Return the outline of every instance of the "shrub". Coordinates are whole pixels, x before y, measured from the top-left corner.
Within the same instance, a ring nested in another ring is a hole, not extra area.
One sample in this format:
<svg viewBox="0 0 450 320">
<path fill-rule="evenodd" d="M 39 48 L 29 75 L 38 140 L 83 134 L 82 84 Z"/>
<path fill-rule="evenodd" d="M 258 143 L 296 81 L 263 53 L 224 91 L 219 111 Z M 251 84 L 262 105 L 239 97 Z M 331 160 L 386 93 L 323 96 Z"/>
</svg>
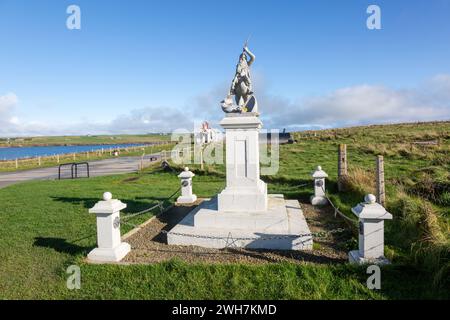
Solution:
<svg viewBox="0 0 450 320">
<path fill-rule="evenodd" d="M 373 171 L 369 171 L 359 167 L 355 167 L 350 170 L 346 176 L 342 177 L 342 181 L 345 191 L 355 192 L 363 196 L 369 193 L 375 194 L 375 175 Z"/>
</svg>

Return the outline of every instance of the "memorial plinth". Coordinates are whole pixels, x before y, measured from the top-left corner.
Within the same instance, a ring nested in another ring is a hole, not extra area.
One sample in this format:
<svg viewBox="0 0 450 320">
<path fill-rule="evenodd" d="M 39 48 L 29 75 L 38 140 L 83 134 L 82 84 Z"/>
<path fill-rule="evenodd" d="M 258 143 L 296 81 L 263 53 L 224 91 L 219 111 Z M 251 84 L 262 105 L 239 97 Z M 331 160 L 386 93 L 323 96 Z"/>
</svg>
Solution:
<svg viewBox="0 0 450 320">
<path fill-rule="evenodd" d="M 255 212 L 267 210 L 267 186 L 260 178 L 259 153 L 259 133 L 262 123 L 257 115 L 253 113 L 234 114 L 230 113 L 220 123 L 225 130 L 226 134 L 226 187 L 218 196 L 218 210 L 223 212 L 232 211 L 242 211 Z"/>
<path fill-rule="evenodd" d="M 168 244 L 179 245 L 194 245 L 212 248 L 223 248 L 231 245 L 238 247 L 271 249 L 294 250 L 312 249 L 312 238 L 298 200 L 285 200 L 283 195 L 267 195 L 267 185 L 260 178 L 259 147 L 259 132 L 263 124 L 256 113 L 233 113 L 227 115 L 220 123 L 226 132 L 226 188 L 214 198 L 205 201 L 191 212 L 167 234 Z"/>
<path fill-rule="evenodd" d="M 220 124 L 226 131 L 226 188 L 212 199 L 205 201 L 192 211 L 177 225 L 167 235 L 168 244 L 179 245 L 194 245 L 212 248 L 220 248 L 232 246 L 238 247 L 291 250 L 312 249 L 312 238 L 298 200 L 285 200 L 283 195 L 267 195 L 267 185 L 260 179 L 259 142 L 259 132 L 262 127 L 262 123 L 259 117 L 257 100 L 254 94 L 250 74 L 250 67 L 255 60 L 255 56 L 249 49 L 246 42 L 243 48 L 230 89 L 225 99 L 220 103 L 225 115 Z"/>
</svg>

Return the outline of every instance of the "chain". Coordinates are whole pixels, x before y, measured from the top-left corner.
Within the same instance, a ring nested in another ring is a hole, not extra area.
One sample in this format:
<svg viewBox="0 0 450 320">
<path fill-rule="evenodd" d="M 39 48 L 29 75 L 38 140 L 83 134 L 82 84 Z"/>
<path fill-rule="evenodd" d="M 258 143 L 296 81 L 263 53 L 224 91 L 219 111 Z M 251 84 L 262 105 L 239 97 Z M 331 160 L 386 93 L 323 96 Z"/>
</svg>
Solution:
<svg viewBox="0 0 450 320">
<path fill-rule="evenodd" d="M 355 220 L 348 217 L 340 211 L 339 212 L 339 208 L 335 206 L 331 200 L 328 196 L 323 186 L 324 185 L 321 185 L 321 189 L 323 190 L 325 198 L 326 198 L 329 203 L 329 204 L 333 207 L 334 211 L 335 218 L 337 214 L 341 217 L 352 223 L 356 225 L 357 223 Z"/>
<path fill-rule="evenodd" d="M 333 230 L 311 233 L 307 233 L 292 235 L 281 235 L 262 237 L 232 237 L 230 232 L 227 237 L 219 236 L 200 235 L 196 234 L 183 233 L 175 232 L 171 232 L 164 230 L 161 231 L 161 233 L 166 234 L 170 233 L 172 235 L 188 237 L 196 238 L 200 239 L 221 240 L 230 240 L 230 238 L 235 241 L 239 240 L 250 241 L 260 240 L 264 241 L 273 240 L 296 239 L 296 238 L 305 237 L 324 238 L 331 234 L 340 233 L 347 231 L 346 229 L 342 228 L 338 228 Z"/>
<path fill-rule="evenodd" d="M 160 211 L 160 214 L 166 210 L 167 208 L 164 207 L 164 202 L 169 200 L 175 196 L 181 189 L 181 187 L 180 186 L 177 190 L 168 197 L 159 202 L 155 205 L 151 207 L 138 212 L 129 214 L 126 216 L 115 221 L 115 225 L 117 228 L 121 224 L 132 226 L 134 228 L 138 227 L 136 225 L 126 221 L 140 215 L 147 213 L 159 207 Z"/>
<path fill-rule="evenodd" d="M 169 198 L 164 199 L 164 201 L 167 201 L 174 197 L 181 189 L 181 185 L 173 194 L 168 197 Z"/>
<path fill-rule="evenodd" d="M 301 185 L 289 186 L 285 187 L 288 189 L 295 188 L 299 188 L 303 187 L 308 186 L 312 183 L 309 182 L 308 183 L 300 184 Z"/>
<path fill-rule="evenodd" d="M 164 208 L 163 206 L 163 202 L 158 202 L 157 204 L 149 208 L 135 213 L 129 214 L 125 217 L 121 219 L 122 222 L 126 221 L 136 216 L 141 215 L 145 213 L 149 212 L 158 207 L 159 207 L 161 212 L 162 212 Z"/>
</svg>

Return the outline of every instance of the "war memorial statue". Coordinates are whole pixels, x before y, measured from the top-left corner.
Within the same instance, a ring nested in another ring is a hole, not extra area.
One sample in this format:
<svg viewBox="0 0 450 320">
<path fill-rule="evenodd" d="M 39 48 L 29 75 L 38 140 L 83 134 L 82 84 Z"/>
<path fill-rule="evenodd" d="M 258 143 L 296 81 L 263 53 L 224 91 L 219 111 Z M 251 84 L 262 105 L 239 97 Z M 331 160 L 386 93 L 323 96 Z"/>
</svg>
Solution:
<svg viewBox="0 0 450 320">
<path fill-rule="evenodd" d="M 248 48 L 246 43 L 243 48 L 243 51 L 239 57 L 239 61 L 236 67 L 236 71 L 227 97 L 221 102 L 221 106 L 224 112 L 229 113 L 258 112 L 257 107 L 257 100 L 253 94 L 251 77 L 250 74 L 250 67 L 255 60 L 255 56 Z M 235 97 L 235 103 L 233 103 L 232 95 Z"/>
<path fill-rule="evenodd" d="M 219 124 L 225 129 L 226 151 L 226 187 L 212 199 L 206 199 L 196 207 L 181 221 L 167 233 L 167 243 L 171 245 L 192 245 L 210 248 L 225 248 L 229 246 L 264 249 L 297 250 L 312 250 L 313 239 L 298 200 L 284 199 L 283 194 L 268 194 L 267 185 L 260 177 L 260 144 L 259 137 L 262 124 L 253 92 L 250 74 L 250 67 L 256 58 L 245 43 L 236 68 L 236 72 L 227 96 L 220 104 L 225 114 Z"/>
</svg>

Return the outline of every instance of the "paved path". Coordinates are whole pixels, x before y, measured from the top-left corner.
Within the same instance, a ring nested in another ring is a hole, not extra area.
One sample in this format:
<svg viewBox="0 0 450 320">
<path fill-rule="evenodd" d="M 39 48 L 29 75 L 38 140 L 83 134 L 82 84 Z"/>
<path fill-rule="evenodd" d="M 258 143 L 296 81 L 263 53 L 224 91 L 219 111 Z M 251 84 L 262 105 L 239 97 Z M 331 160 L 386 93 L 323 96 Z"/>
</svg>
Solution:
<svg viewBox="0 0 450 320">
<path fill-rule="evenodd" d="M 90 168 L 90 176 L 92 177 L 110 175 L 115 174 L 136 172 L 141 162 L 141 157 L 121 157 L 102 160 L 92 161 L 89 162 Z M 42 168 L 20 171 L 14 172 L 0 173 L 0 188 L 13 184 L 25 181 L 38 179 L 43 180 L 47 180 L 58 179 L 58 166 L 54 167 Z M 69 171 L 69 177 L 70 175 L 70 166 L 66 166 L 61 170 L 66 178 Z M 148 155 L 144 157 L 144 163 L 150 161 L 150 157 L 159 157 L 159 155 Z M 85 176 L 84 170 L 79 174 Z"/>
</svg>

